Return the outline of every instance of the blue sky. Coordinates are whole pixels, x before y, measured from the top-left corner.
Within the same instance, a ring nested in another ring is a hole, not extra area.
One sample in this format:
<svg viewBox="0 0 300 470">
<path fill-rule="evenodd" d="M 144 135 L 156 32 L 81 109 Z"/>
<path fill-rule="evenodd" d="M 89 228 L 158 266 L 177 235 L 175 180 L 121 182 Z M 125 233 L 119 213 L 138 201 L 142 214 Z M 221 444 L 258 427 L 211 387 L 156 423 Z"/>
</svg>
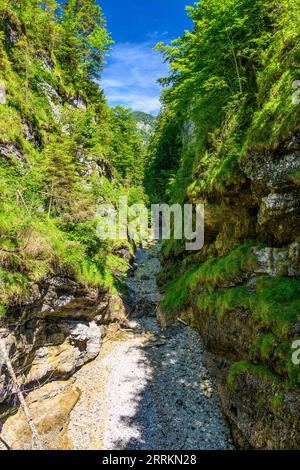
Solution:
<svg viewBox="0 0 300 470">
<path fill-rule="evenodd" d="M 161 55 L 153 50 L 154 45 L 162 40 L 167 42 L 181 35 L 184 30 L 191 28 L 191 22 L 185 10 L 185 6 L 193 3 L 193 1 L 185 0 L 98 0 L 99 4 L 102 8 L 115 44 L 107 60 L 107 64 L 102 76 L 101 84 L 105 91 L 109 104 L 113 106 L 119 104 L 124 106 L 154 114 L 158 112 L 160 106 L 159 102 L 160 88 L 156 80 L 166 75 L 167 65 L 162 62 Z"/>
</svg>

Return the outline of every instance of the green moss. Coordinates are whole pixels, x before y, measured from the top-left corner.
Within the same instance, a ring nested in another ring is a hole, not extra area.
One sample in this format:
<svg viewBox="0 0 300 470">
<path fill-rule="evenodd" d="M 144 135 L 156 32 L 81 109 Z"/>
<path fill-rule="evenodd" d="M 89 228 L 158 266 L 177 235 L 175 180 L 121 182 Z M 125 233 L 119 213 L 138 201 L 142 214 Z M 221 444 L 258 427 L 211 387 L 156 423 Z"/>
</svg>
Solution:
<svg viewBox="0 0 300 470">
<path fill-rule="evenodd" d="M 162 248 L 162 254 L 165 259 L 167 259 L 173 256 L 177 256 L 185 252 L 185 248 L 184 241 L 182 240 L 174 240 L 172 237 L 171 239 L 164 242 Z"/>
<path fill-rule="evenodd" d="M 166 292 L 161 304 L 162 309 L 168 312 L 177 311 L 184 306 L 185 302 L 189 299 L 189 287 L 195 274 L 197 270 L 197 267 L 192 267 L 182 275 L 176 279 L 169 282 L 165 287 Z"/>
<path fill-rule="evenodd" d="M 215 315 L 220 321 L 226 313 L 237 310 L 239 308 L 247 308 L 247 304 L 249 301 L 249 294 L 245 286 L 239 286 L 237 287 L 212 293 L 206 292 L 200 293 L 197 298 L 197 306 L 202 315 L 206 313 L 213 315 Z"/>
<path fill-rule="evenodd" d="M 198 270 L 196 275 L 194 276 L 191 288 L 194 289 L 198 283 L 202 284 L 209 290 L 213 290 L 218 286 L 227 285 L 233 283 L 241 282 L 244 273 L 252 270 L 256 265 L 256 257 L 251 252 L 251 248 L 255 245 L 252 243 L 248 243 L 239 246 L 232 251 L 228 256 L 218 259 L 212 259 L 205 262 Z"/>
<path fill-rule="evenodd" d="M 256 262 L 256 258 L 251 252 L 252 243 L 248 243 L 235 248 L 228 256 L 218 259 L 211 259 L 202 264 L 200 267 L 194 266 L 190 267 L 187 271 L 177 278 L 168 283 L 165 288 L 166 294 L 161 304 L 162 308 L 168 310 L 177 309 L 183 306 L 191 297 L 196 290 L 198 286 L 204 287 L 209 293 L 213 293 L 218 286 L 224 286 L 241 282 L 243 278 L 243 273 L 252 270 Z M 236 293 L 242 291 L 244 294 L 244 288 L 232 291 L 231 289 L 221 294 L 210 296 L 205 292 L 199 296 L 200 305 L 202 301 L 211 312 L 216 301 L 219 307 L 223 302 L 222 314 L 225 312 L 227 307 L 232 303 Z M 235 299 L 239 302 L 240 295 Z"/>
<path fill-rule="evenodd" d="M 292 70 L 286 70 L 279 79 L 270 85 L 269 99 L 265 100 L 262 107 L 254 114 L 252 124 L 248 134 L 242 154 L 244 155 L 253 150 L 259 151 L 267 148 L 272 149 L 279 145 L 282 140 L 286 139 L 289 135 L 297 126 L 299 122 L 299 106 L 292 105 L 292 93 L 293 95 L 292 83 L 298 78 Z M 261 74 L 261 80 L 270 79 L 271 73 L 268 78 L 265 74 Z"/>
<path fill-rule="evenodd" d="M 201 177 L 197 179 L 188 187 L 187 192 L 192 199 L 199 198 L 208 194 L 212 194 L 216 192 L 223 193 L 231 186 L 236 186 L 245 182 L 245 177 L 239 166 L 239 160 L 240 146 L 232 144 L 231 148 L 218 149 L 217 157 L 211 154 L 202 157 L 199 172 L 201 167 Z M 203 167 L 204 163 L 207 167 L 203 173 Z M 225 145 L 229 145 L 227 141 Z"/>
<path fill-rule="evenodd" d="M 271 406 L 274 412 L 277 413 L 282 409 L 282 407 L 284 400 L 284 396 L 280 393 L 276 393 L 272 399 L 271 402 Z"/>
<path fill-rule="evenodd" d="M 250 355 L 251 360 L 257 361 L 268 364 L 276 373 L 286 379 L 288 387 L 296 386 L 299 382 L 300 378 L 300 368 L 292 363 L 292 340 L 287 340 L 283 341 L 272 333 L 267 333 L 259 338 L 251 348 Z"/>
<path fill-rule="evenodd" d="M 85 285 L 90 286 L 95 286 L 99 285 L 106 286 L 111 286 L 111 280 L 108 272 L 104 270 L 99 270 L 97 264 L 88 259 L 84 259 L 79 265 L 76 270 L 76 276 L 79 282 Z"/>
<path fill-rule="evenodd" d="M 257 279 L 256 288 L 256 292 L 254 296 L 249 296 L 249 306 L 253 316 L 259 320 L 264 325 L 270 328 L 276 334 L 283 337 L 288 335 L 291 322 L 300 318 L 300 281 L 295 279 L 291 279 L 283 277 L 277 277 L 263 276 Z"/>
<path fill-rule="evenodd" d="M 300 280 L 281 277 L 262 276 L 257 278 L 255 290 L 249 290 L 245 285 L 229 286 L 243 282 L 243 273 L 254 270 L 256 260 L 251 251 L 251 244 L 246 244 L 238 247 L 224 258 L 208 260 L 199 267 L 193 266 L 180 276 L 167 284 L 165 290 L 165 296 L 160 306 L 167 311 L 178 310 L 190 301 L 197 288 L 201 287 L 202 291 L 197 298 L 197 307 L 201 313 L 215 314 L 220 320 L 227 312 L 242 308 L 250 311 L 254 318 L 273 333 L 282 339 L 288 337 L 291 323 L 300 318 Z M 267 357 L 273 346 L 274 337 L 268 335 L 260 341 L 259 346 L 262 357 Z"/>
<path fill-rule="evenodd" d="M 130 265 L 128 261 L 113 254 L 109 254 L 106 258 L 105 260 L 105 264 L 107 268 L 108 269 L 112 272 L 117 275 L 126 276 L 127 273 L 130 268 Z"/>
<path fill-rule="evenodd" d="M 6 308 L 5 304 L 1 303 L 0 304 L 0 320 L 2 316 L 3 318 L 6 312 Z"/>
<path fill-rule="evenodd" d="M 227 382 L 230 387 L 233 387 L 236 380 L 241 374 L 258 375 L 270 382 L 274 384 L 278 384 L 278 377 L 268 368 L 260 364 L 255 364 L 247 360 L 243 360 L 233 364 L 230 369 L 227 378 Z"/>
<path fill-rule="evenodd" d="M 110 254 L 101 253 L 95 258 L 85 257 L 75 268 L 76 279 L 83 284 L 89 286 L 101 286 L 107 288 L 110 292 L 115 293 L 122 292 L 125 288 L 123 280 L 129 267 L 128 263 L 122 259 L 114 255 Z"/>
<path fill-rule="evenodd" d="M 291 180 L 295 185 L 300 186 L 300 168 L 298 168 L 294 170 L 289 174 L 290 181 Z"/>
<path fill-rule="evenodd" d="M 238 159 L 236 154 L 232 155 L 228 155 L 223 159 L 221 160 L 220 164 L 216 169 L 215 173 L 212 178 L 211 185 L 212 190 L 215 189 L 220 192 L 226 191 L 229 186 L 234 185 L 245 182 L 245 177 L 242 172 L 240 168 L 238 163 Z"/>
<path fill-rule="evenodd" d="M 29 285 L 27 277 L 18 272 L 16 273 L 10 272 L 0 267 L 0 315 L 3 315 L 5 312 L 5 305 L 13 303 L 15 304 L 19 302 L 25 298 L 28 293 Z"/>
<path fill-rule="evenodd" d="M 251 355 L 252 357 L 261 359 L 268 360 L 274 352 L 276 346 L 278 342 L 278 340 L 274 334 L 272 333 L 268 333 L 264 335 L 263 335 L 257 340 L 253 346 L 251 351 Z"/>
<path fill-rule="evenodd" d="M 267 400 L 266 397 L 260 397 L 258 400 L 256 405 L 258 410 L 264 410 L 266 405 Z"/>
<path fill-rule="evenodd" d="M 244 286 L 240 286 L 211 293 L 207 292 L 202 293 L 198 296 L 197 305 L 200 311 L 206 311 L 211 314 L 221 317 L 227 312 L 232 311 L 240 307 L 250 311 L 253 317 L 279 337 L 284 338 L 289 336 L 290 327 L 292 322 L 300 318 L 300 281 L 283 277 L 262 276 L 257 279 L 255 291 L 250 291 Z M 266 351 L 271 345 L 267 342 L 263 346 Z"/>
</svg>

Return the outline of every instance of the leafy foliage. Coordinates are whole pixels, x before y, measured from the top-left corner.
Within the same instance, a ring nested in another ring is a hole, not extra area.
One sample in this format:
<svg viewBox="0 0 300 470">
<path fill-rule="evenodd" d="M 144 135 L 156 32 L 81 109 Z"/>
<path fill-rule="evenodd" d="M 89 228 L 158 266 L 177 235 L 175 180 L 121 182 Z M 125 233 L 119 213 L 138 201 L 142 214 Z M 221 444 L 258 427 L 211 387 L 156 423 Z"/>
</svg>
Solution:
<svg viewBox="0 0 300 470">
<path fill-rule="evenodd" d="M 116 246 L 99 240 L 97 233 L 97 208 L 100 201 L 117 205 L 119 195 L 126 195 L 137 202 L 144 200 L 143 181 L 144 156 L 135 119 L 130 110 L 120 108 L 110 109 L 99 86 L 96 82 L 103 67 L 105 56 L 112 42 L 101 9 L 94 0 L 66 0 L 58 3 L 54 0 L 39 1 L 35 0 L 0 0 L 0 81 L 5 90 L 6 103 L 0 105 L 0 301 L 2 311 L 26 297 L 31 282 L 40 282 L 46 275 L 62 273 L 77 279 L 84 284 L 105 285 L 114 290 L 119 284 L 118 279 L 128 267 L 117 261 L 112 253 Z"/>
<path fill-rule="evenodd" d="M 244 182 L 239 167 L 239 161 L 251 151 L 275 147 L 299 125 L 299 107 L 292 104 L 293 82 L 299 78 L 299 37 L 300 5 L 299 0 L 252 0 L 226 0 L 221 3 L 217 0 L 202 0 L 187 8 L 194 25 L 194 30 L 173 41 L 171 45 L 158 44 L 157 49 L 161 51 L 170 66 L 169 76 L 161 81 L 165 88 L 162 97 L 164 105 L 150 148 L 147 175 L 149 191 L 160 197 L 183 202 L 188 198 L 198 200 L 216 192 L 224 192 L 233 185 Z"/>
</svg>

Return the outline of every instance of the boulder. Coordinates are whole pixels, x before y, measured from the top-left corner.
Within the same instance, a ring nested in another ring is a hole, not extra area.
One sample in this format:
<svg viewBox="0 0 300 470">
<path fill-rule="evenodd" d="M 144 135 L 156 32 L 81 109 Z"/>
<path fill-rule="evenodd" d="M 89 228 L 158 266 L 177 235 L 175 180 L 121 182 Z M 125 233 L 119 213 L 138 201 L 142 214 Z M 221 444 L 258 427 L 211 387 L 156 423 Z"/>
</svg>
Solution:
<svg viewBox="0 0 300 470">
<path fill-rule="evenodd" d="M 80 318 L 88 320 L 93 320 L 97 314 L 97 309 L 101 304 L 106 293 L 106 291 L 97 287 L 87 288 L 68 278 L 58 277 L 49 279 L 44 288 L 46 292 L 42 300 L 42 304 L 40 310 L 37 314 L 38 317 L 63 317 Z"/>
</svg>

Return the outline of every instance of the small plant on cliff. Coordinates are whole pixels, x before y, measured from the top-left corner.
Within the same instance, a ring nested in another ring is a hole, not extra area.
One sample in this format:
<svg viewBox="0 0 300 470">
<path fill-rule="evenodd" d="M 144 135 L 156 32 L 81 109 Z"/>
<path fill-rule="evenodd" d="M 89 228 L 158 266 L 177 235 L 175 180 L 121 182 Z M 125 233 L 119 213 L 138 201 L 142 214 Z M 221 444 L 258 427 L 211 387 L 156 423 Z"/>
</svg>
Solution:
<svg viewBox="0 0 300 470">
<path fill-rule="evenodd" d="M 290 179 L 295 185 L 300 186 L 300 169 L 295 169 L 297 170 L 293 170 L 290 174 L 289 177 Z"/>
<path fill-rule="evenodd" d="M 271 405 L 272 409 L 276 412 L 280 412 L 281 409 L 284 402 L 284 398 L 283 394 L 279 393 L 276 393 L 272 399 L 271 401 Z"/>
</svg>

